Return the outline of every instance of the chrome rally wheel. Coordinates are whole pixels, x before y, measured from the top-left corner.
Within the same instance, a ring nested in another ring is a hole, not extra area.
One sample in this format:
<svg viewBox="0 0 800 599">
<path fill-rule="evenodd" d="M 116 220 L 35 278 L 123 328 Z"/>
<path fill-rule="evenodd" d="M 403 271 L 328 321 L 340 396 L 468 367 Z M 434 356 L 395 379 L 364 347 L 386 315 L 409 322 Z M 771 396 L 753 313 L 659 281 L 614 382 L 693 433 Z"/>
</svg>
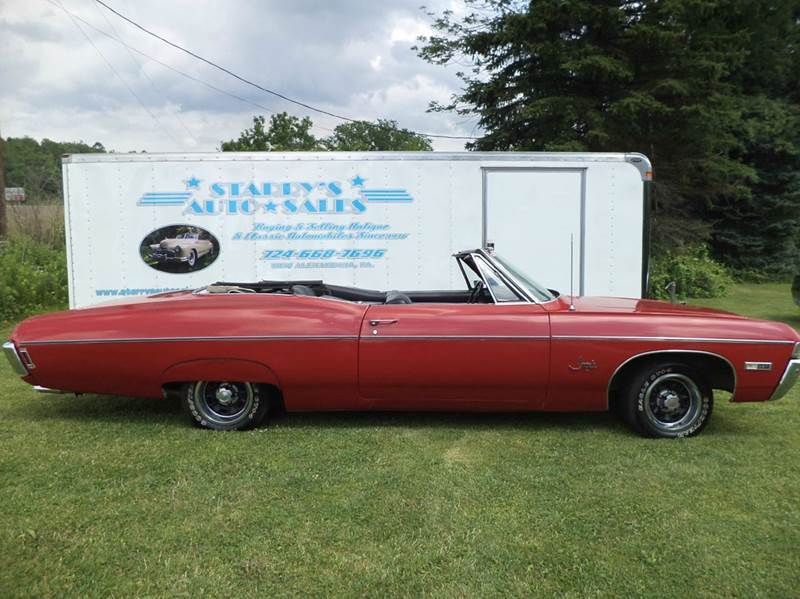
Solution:
<svg viewBox="0 0 800 599">
<path fill-rule="evenodd" d="M 182 403 L 194 423 L 203 427 L 216 430 L 238 430 L 256 426 L 263 420 L 268 408 L 267 398 L 263 397 L 258 386 L 249 382 L 209 381 L 200 381 L 184 385 Z"/>
<path fill-rule="evenodd" d="M 684 364 L 660 362 L 650 364 L 632 378 L 626 393 L 626 419 L 633 428 L 645 436 L 662 437 L 682 437 L 695 435 L 703 429 L 709 420 L 713 405 L 713 395 L 710 387 L 700 373 Z"/>
<path fill-rule="evenodd" d="M 701 407 L 702 395 L 697 385 L 687 376 L 675 373 L 668 373 L 660 376 L 649 386 L 643 399 L 644 415 L 653 426 L 663 430 L 677 430 L 683 428 L 695 419 Z"/>
</svg>

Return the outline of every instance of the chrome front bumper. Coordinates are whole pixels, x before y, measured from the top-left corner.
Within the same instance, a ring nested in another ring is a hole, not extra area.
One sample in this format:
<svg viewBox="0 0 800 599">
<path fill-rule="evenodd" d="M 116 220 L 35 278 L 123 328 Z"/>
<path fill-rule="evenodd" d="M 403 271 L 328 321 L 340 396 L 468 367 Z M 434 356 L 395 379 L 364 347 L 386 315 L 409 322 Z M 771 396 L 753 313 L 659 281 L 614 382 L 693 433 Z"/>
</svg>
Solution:
<svg viewBox="0 0 800 599">
<path fill-rule="evenodd" d="M 149 254 L 151 258 L 159 262 L 186 262 L 189 260 L 189 256 L 183 256 L 178 252 L 171 252 L 163 250 L 157 250 Z"/>
<path fill-rule="evenodd" d="M 769 400 L 777 400 L 785 396 L 794 385 L 800 378 L 800 359 L 792 359 L 789 362 L 782 376 L 778 385 Z"/>
<path fill-rule="evenodd" d="M 10 341 L 3 343 L 3 350 L 9 362 L 14 373 L 20 376 L 27 376 L 29 373 L 16 350 L 14 344 Z"/>
<path fill-rule="evenodd" d="M 156 261 L 160 263 L 167 262 L 179 262 L 183 263 L 188 262 L 189 258 L 188 256 L 184 257 L 185 256 L 168 256 L 152 256 Z"/>
</svg>

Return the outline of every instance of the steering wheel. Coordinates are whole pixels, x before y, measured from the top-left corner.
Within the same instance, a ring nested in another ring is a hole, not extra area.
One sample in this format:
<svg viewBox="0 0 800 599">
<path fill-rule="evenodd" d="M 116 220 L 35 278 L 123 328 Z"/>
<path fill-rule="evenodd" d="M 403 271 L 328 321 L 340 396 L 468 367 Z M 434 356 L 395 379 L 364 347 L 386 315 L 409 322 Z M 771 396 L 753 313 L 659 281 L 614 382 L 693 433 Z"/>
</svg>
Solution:
<svg viewBox="0 0 800 599">
<path fill-rule="evenodd" d="M 467 303 L 471 304 L 476 303 L 481 293 L 485 287 L 484 283 L 480 280 L 476 280 L 472 289 L 471 290 Z"/>
</svg>

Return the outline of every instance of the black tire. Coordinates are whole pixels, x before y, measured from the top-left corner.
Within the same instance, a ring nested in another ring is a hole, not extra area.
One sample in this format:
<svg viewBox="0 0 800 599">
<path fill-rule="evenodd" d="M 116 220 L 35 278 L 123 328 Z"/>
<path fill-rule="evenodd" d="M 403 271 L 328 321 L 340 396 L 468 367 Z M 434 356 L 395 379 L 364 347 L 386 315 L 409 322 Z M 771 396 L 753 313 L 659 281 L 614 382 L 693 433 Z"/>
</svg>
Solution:
<svg viewBox="0 0 800 599">
<path fill-rule="evenodd" d="M 625 421 L 636 432 L 646 437 L 676 438 L 693 436 L 701 432 L 708 422 L 713 408 L 713 394 L 710 386 L 705 379 L 698 371 L 687 365 L 679 362 L 659 361 L 650 362 L 628 380 L 620 399 L 623 403 L 622 414 Z"/>
<path fill-rule="evenodd" d="M 187 262 L 190 268 L 194 267 L 197 261 L 197 254 L 196 250 L 192 249 L 189 254 Z"/>
<path fill-rule="evenodd" d="M 183 409 L 193 424 L 208 429 L 221 431 L 244 430 L 256 427 L 264 421 L 269 409 L 269 396 L 259 385 L 247 382 L 209 381 L 198 381 L 184 384 L 181 391 L 181 403 Z"/>
</svg>

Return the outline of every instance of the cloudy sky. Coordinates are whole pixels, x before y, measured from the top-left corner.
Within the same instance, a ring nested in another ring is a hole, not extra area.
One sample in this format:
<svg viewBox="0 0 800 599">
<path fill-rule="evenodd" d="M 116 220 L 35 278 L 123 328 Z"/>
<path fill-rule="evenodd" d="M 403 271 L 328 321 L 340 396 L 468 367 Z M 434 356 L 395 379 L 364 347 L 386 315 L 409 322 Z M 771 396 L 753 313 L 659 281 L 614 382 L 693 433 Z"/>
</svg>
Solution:
<svg viewBox="0 0 800 599">
<path fill-rule="evenodd" d="M 253 115 L 284 111 L 298 116 L 311 115 L 317 135 L 325 135 L 341 121 L 314 113 L 254 89 L 137 30 L 91 0 L 0 0 L 0 133 L 5 137 L 29 136 L 39 139 L 98 141 L 116 151 L 212 151 L 251 123 Z M 328 111 L 359 119 L 389 118 L 412 130 L 449 135 L 473 135 L 475 122 L 458 116 L 425 113 L 430 100 L 446 101 L 460 86 L 454 69 L 428 65 L 410 49 L 418 36 L 429 32 L 430 18 L 420 8 L 421 0 L 106 0 L 107 4 L 151 30 L 263 86 Z M 459 0 L 423 0 L 431 10 L 460 9 Z M 462 150 L 464 141 L 434 140 L 436 150 Z M 160 64 L 157 60 L 205 83 L 194 81 Z M 149 57 L 129 49 L 100 32 L 120 40 Z M 60 6 L 91 25 L 70 17 Z"/>
</svg>

